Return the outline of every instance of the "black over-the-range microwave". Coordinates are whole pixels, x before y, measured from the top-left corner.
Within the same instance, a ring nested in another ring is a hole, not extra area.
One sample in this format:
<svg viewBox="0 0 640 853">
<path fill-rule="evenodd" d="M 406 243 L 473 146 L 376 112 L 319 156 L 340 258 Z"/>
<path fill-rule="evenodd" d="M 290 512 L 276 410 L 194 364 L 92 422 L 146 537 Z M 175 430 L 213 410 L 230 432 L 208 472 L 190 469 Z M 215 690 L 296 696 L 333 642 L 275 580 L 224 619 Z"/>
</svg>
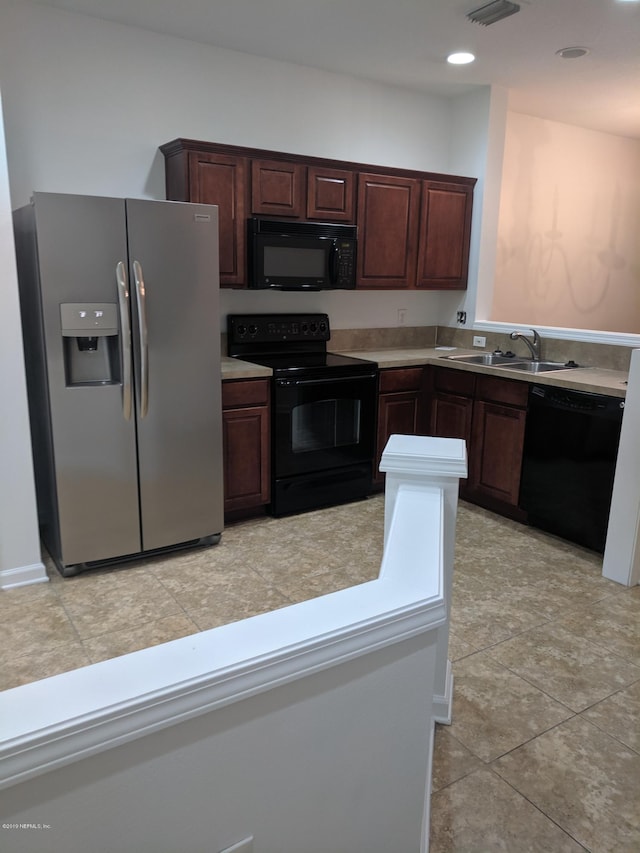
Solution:
<svg viewBox="0 0 640 853">
<path fill-rule="evenodd" d="M 356 270 L 357 226 L 318 222 L 273 220 L 261 217 L 248 218 L 248 261 L 249 287 L 257 289 L 306 290 L 355 289 Z"/>
</svg>

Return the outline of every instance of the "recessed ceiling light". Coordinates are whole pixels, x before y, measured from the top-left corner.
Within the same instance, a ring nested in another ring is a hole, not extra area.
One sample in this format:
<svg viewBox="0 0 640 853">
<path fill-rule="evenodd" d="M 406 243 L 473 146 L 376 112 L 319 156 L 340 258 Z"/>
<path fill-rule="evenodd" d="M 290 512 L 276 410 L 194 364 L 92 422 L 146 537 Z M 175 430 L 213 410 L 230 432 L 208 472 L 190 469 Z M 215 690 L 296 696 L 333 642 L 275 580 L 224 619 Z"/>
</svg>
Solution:
<svg viewBox="0 0 640 853">
<path fill-rule="evenodd" d="M 572 59 L 579 58 L 588 54 L 589 53 L 589 49 L 585 47 L 574 46 L 572 47 L 567 47 L 556 51 L 556 55 L 560 56 L 561 58 L 568 59 Z"/>
<path fill-rule="evenodd" d="M 467 64 L 472 62 L 475 60 L 475 56 L 471 53 L 467 52 L 458 52 L 450 54 L 447 58 L 447 62 L 451 64 Z"/>
</svg>

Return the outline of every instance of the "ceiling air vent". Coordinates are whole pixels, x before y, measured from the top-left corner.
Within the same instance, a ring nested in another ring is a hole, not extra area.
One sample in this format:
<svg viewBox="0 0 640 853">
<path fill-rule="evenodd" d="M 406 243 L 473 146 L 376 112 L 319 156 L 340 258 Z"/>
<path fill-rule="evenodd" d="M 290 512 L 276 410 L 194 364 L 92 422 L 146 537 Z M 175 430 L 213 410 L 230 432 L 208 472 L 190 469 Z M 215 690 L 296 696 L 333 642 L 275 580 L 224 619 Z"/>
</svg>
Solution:
<svg viewBox="0 0 640 853">
<path fill-rule="evenodd" d="M 519 11 L 520 7 L 517 3 L 509 2 L 509 0 L 493 0 L 493 1 L 467 14 L 467 18 L 471 21 L 486 26 L 493 24 Z"/>
</svg>

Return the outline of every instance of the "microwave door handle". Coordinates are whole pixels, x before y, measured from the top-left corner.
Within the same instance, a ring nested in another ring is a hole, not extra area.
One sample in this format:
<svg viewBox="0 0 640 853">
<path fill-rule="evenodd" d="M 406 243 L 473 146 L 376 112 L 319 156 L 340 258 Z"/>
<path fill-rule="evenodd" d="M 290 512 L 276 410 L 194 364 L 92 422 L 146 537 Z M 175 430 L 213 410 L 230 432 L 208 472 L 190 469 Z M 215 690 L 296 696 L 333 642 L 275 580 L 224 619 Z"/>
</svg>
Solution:
<svg viewBox="0 0 640 853">
<path fill-rule="evenodd" d="M 338 279 L 338 254 L 337 241 L 333 240 L 330 250 L 329 259 L 329 277 L 331 284 L 336 284 Z"/>
</svg>

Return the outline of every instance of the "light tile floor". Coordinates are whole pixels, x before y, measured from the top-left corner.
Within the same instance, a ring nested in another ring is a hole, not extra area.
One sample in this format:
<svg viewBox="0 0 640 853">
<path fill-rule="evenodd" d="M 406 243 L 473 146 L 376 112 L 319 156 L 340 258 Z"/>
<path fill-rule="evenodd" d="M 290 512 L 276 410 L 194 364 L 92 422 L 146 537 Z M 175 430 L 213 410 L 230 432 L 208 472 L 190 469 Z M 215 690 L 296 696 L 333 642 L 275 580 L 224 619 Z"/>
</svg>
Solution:
<svg viewBox="0 0 640 853">
<path fill-rule="evenodd" d="M 640 851 L 640 588 L 626 589 L 601 577 L 601 559 L 595 554 L 461 502 L 458 519 L 450 649 L 455 681 L 452 726 L 437 726 L 432 799 L 431 853 L 508 853 L 572 851 L 627 853 Z M 62 579 L 49 563 L 51 583 L 0 592 L 0 690 L 159 643 L 363 581 L 377 575 L 382 547 L 383 501 L 379 496 L 359 503 L 281 519 L 262 518 L 228 526 L 218 546 Z"/>
</svg>

